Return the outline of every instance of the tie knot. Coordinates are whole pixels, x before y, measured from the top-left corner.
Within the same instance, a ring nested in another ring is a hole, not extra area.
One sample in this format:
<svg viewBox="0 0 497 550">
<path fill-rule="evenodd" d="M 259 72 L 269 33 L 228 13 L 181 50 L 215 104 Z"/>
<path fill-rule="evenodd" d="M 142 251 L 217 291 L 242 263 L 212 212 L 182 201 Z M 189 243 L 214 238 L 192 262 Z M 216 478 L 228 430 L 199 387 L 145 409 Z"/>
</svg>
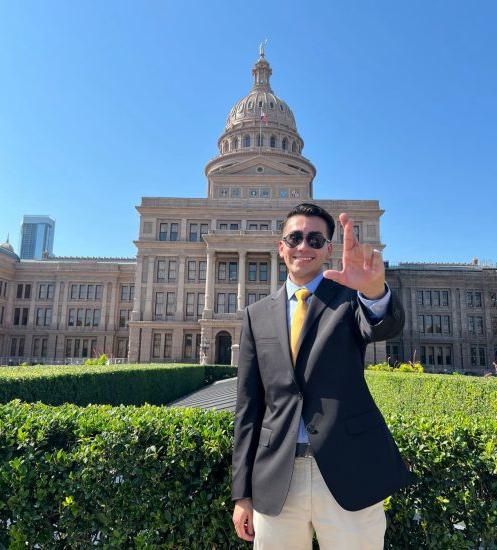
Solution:
<svg viewBox="0 0 497 550">
<path fill-rule="evenodd" d="M 312 293 L 307 289 L 306 288 L 302 288 L 298 290 L 295 293 L 298 302 L 302 302 L 306 300 Z"/>
</svg>

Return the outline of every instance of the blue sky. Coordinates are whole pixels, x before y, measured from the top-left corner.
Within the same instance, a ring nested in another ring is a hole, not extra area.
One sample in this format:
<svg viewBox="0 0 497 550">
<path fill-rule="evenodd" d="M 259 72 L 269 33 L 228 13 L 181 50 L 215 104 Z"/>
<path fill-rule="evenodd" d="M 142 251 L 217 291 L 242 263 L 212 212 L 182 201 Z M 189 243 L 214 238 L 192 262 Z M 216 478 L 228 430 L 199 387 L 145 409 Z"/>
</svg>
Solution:
<svg viewBox="0 0 497 550">
<path fill-rule="evenodd" d="M 387 245 L 383 256 L 391 261 L 470 261 L 472 257 L 497 263 L 496 225 L 497 139 L 496 1 L 407 1 L 249 2 L 95 1 L 0 2 L 0 241 L 9 233 L 17 251 L 22 214 L 49 214 L 56 219 L 54 252 L 58 255 L 133 257 L 138 226 L 136 209 L 142 196 L 206 196 L 205 163 L 217 153 L 216 144 L 231 106 L 249 91 L 259 41 L 268 36 L 267 57 L 273 69 L 272 87 L 293 109 L 305 145 L 303 153 L 318 167 L 313 191 L 316 199 L 378 199 L 385 213 L 382 219 L 382 239 Z"/>
</svg>

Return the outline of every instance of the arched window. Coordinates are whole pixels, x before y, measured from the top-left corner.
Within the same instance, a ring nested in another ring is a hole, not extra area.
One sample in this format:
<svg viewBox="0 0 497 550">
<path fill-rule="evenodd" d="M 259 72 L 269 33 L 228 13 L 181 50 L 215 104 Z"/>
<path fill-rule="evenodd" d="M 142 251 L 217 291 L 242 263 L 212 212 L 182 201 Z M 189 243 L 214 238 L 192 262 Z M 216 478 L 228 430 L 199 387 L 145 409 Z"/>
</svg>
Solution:
<svg viewBox="0 0 497 550">
<path fill-rule="evenodd" d="M 257 134 L 257 146 L 259 147 L 264 146 L 264 136 L 261 134 Z"/>
<path fill-rule="evenodd" d="M 273 134 L 273 136 L 271 136 L 270 141 L 270 146 L 271 148 L 275 148 L 276 146 L 276 138 Z"/>
<path fill-rule="evenodd" d="M 272 102 L 270 102 L 270 108 L 273 109 L 274 107 L 274 103 Z"/>
<path fill-rule="evenodd" d="M 287 138 L 284 138 L 282 141 L 282 149 L 285 150 L 287 149 Z"/>
<path fill-rule="evenodd" d="M 253 103 L 254 102 L 250 101 L 248 103 L 248 109 L 252 110 L 251 109 L 253 108 Z"/>
<path fill-rule="evenodd" d="M 297 146 L 296 148 L 296 143 L 294 140 L 292 143 L 292 152 L 296 152 Z"/>
<path fill-rule="evenodd" d="M 223 153 L 229 152 L 228 151 L 228 142 L 225 140 L 223 143 L 222 149 Z"/>
<path fill-rule="evenodd" d="M 233 143 L 233 148 L 234 150 L 238 150 L 239 146 L 239 141 L 238 137 L 236 137 Z"/>
<path fill-rule="evenodd" d="M 249 136 L 248 134 L 243 137 L 243 147 L 246 148 L 250 147 L 251 142 L 250 135 Z"/>
</svg>

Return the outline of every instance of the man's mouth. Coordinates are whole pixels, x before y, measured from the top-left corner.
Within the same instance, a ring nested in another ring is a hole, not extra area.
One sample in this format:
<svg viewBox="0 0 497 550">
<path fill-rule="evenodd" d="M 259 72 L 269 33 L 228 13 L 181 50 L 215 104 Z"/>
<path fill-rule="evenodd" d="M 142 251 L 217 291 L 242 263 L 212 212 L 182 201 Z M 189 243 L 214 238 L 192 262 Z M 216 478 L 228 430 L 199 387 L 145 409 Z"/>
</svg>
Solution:
<svg viewBox="0 0 497 550">
<path fill-rule="evenodd" d="M 305 262 L 306 261 L 311 261 L 315 258 L 312 257 L 300 256 L 293 256 L 294 260 L 299 261 Z"/>
</svg>

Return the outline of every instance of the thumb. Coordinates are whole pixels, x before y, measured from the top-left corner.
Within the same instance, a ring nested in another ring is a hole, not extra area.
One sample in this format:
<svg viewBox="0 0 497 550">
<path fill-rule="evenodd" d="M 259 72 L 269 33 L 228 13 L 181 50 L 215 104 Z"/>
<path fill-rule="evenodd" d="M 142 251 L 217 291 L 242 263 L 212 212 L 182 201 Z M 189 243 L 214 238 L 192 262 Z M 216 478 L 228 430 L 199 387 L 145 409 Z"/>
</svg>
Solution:
<svg viewBox="0 0 497 550">
<path fill-rule="evenodd" d="M 332 280 L 340 284 L 344 284 L 345 280 L 345 277 L 343 271 L 332 270 L 330 269 L 331 270 L 326 270 L 323 272 L 323 276 L 328 279 Z"/>
<path fill-rule="evenodd" d="M 252 536 L 256 533 L 254 533 L 253 516 L 253 512 L 252 510 L 248 512 L 247 523 L 247 533 Z"/>
</svg>

